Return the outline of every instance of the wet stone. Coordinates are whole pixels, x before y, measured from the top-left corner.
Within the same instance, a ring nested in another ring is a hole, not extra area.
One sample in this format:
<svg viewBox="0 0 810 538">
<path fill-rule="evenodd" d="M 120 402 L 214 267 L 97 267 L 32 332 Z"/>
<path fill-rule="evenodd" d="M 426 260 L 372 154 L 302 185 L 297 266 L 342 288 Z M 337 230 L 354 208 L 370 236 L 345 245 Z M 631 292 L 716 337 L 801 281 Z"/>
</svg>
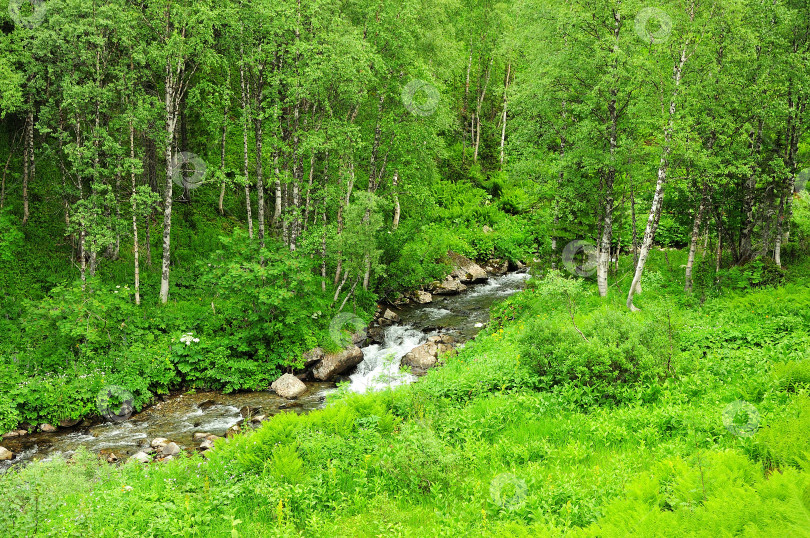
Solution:
<svg viewBox="0 0 810 538">
<path fill-rule="evenodd" d="M 200 410 L 205 411 L 207 410 L 211 407 L 215 405 L 215 403 L 213 399 L 208 399 L 198 404 L 197 406 Z"/>
</svg>

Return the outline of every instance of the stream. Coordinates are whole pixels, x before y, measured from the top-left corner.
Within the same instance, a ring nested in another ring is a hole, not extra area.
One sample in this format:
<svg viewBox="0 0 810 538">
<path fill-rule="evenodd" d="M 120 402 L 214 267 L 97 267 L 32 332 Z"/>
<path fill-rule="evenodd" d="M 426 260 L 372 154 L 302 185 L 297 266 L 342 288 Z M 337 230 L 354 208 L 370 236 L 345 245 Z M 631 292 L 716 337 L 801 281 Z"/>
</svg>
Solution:
<svg viewBox="0 0 810 538">
<path fill-rule="evenodd" d="M 35 433 L 2 441 L 2 445 L 16 454 L 13 460 L 0 462 L 0 474 L 13 466 L 31 461 L 56 457 L 68 457 L 80 447 L 101 454 L 115 454 L 121 461 L 139 451 L 157 437 L 168 438 L 189 451 L 200 444 L 192 439 L 194 434 L 201 431 L 223 437 L 227 430 L 242 420 L 247 407 L 251 415 L 273 415 L 283 412 L 301 413 L 324 407 L 328 395 L 338 389 L 333 382 L 307 382 L 307 392 L 293 402 L 268 391 L 225 393 L 210 391 L 174 395 L 134 415 L 126 422 L 108 422 L 62 429 L 54 433 Z M 435 296 L 432 303 L 422 305 L 414 304 L 392 309 L 401 317 L 401 323 L 385 328 L 384 343 L 362 348 L 364 359 L 347 379 L 350 390 L 357 392 L 383 389 L 413 382 L 417 377 L 400 371 L 400 361 L 405 354 L 435 334 L 450 334 L 462 343 L 474 337 L 488 321 L 490 305 L 521 290 L 529 275 L 525 273 L 509 273 L 503 276 L 491 277 L 486 283 L 469 286 L 467 291 L 455 296 Z"/>
</svg>

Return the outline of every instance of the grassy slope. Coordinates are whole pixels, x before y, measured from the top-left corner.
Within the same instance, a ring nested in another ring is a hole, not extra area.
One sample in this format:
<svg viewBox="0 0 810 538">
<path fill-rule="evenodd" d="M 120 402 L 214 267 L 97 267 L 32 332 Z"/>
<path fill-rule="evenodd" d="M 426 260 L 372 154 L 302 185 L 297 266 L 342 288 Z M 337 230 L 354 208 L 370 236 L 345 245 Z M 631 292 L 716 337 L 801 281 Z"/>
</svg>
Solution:
<svg viewBox="0 0 810 538">
<path fill-rule="evenodd" d="M 619 405 L 590 405 L 593 390 L 574 380 L 541 392 L 533 388 L 539 379 L 520 352 L 523 339 L 548 319 L 565 322 L 564 314 L 537 291 L 527 291 L 505 305 L 488 331 L 413 387 L 367 396 L 345 396 L 325 410 L 302 417 L 282 414 L 254 434 L 218 446 L 209 462 L 198 456 L 162 465 L 111 467 L 81 454 L 74 465 L 57 462 L 35 465 L 0 479 L 0 535 L 54 534 L 72 536 L 559 536 L 691 535 L 802 536 L 810 534 L 810 476 L 801 471 L 810 434 L 810 401 L 807 397 L 810 295 L 803 267 L 786 287 L 719 296 L 703 303 L 681 299 L 676 280 L 681 254 L 669 252 L 669 264 L 658 254 L 638 303 L 640 320 L 672 323 L 676 352 L 666 379 L 637 385 Z M 734 400 L 750 401 L 760 413 L 760 430 L 751 438 L 733 436 L 722 424 L 722 411 Z M 591 296 L 578 305 L 577 323 L 587 331 L 590 321 L 622 311 L 622 290 L 612 289 L 607 304 Z"/>
</svg>

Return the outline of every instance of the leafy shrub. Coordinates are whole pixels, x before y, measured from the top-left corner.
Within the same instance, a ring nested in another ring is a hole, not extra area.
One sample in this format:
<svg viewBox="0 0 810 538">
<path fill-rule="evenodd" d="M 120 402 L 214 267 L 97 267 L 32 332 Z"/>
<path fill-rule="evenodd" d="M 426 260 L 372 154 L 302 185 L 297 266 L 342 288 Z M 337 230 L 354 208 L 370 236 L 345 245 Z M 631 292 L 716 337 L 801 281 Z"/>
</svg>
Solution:
<svg viewBox="0 0 810 538">
<path fill-rule="evenodd" d="M 700 453 L 689 462 L 676 458 L 659 462 L 651 472 L 642 473 L 627 485 L 625 495 L 603 508 L 604 517 L 587 528 L 573 534 L 576 536 L 612 537 L 627 536 L 804 536 L 810 523 L 810 503 L 805 498 L 808 485 L 808 476 L 791 470 L 784 473 L 776 473 L 765 479 L 756 465 L 735 451 Z"/>
<path fill-rule="evenodd" d="M 810 387 L 810 360 L 804 358 L 803 360 L 782 362 L 774 364 L 773 370 L 778 389 L 790 392 L 797 392 Z"/>
<path fill-rule="evenodd" d="M 741 267 L 735 266 L 728 269 L 723 269 L 717 274 L 720 286 L 733 289 L 740 290 L 751 288 L 774 286 L 780 285 L 784 280 L 784 270 L 778 267 L 772 259 L 767 257 L 758 257 Z"/>
<path fill-rule="evenodd" d="M 234 362 L 234 366 L 241 369 L 240 359 L 251 360 L 256 365 L 239 375 L 248 375 L 252 380 L 240 385 L 253 388 L 279 374 L 282 368 L 295 363 L 305 352 L 327 338 L 324 321 L 314 321 L 329 317 L 317 314 L 328 313 L 330 298 L 320 290 L 320 280 L 314 276 L 313 263 L 309 258 L 292 254 L 281 244 L 268 241 L 267 248 L 259 250 L 258 245 L 250 242 L 242 231 L 237 230 L 232 237 L 222 239 L 224 248 L 212 256 L 202 283 L 214 290 L 214 301 L 221 333 L 216 336 L 227 349 L 221 355 Z"/>
<path fill-rule="evenodd" d="M 792 466 L 805 469 L 810 468 L 810 449 L 807 445 L 807 440 L 810 436 L 810 397 L 803 395 L 795 399 L 783 415 L 759 430 L 756 439 L 756 455 L 768 465 L 782 469 L 788 466 Z"/>
<path fill-rule="evenodd" d="M 521 341 L 521 354 L 527 358 L 540 376 L 542 386 L 546 388 L 570 384 L 587 389 L 592 396 L 592 404 L 607 401 L 621 402 L 631 400 L 638 384 L 655 382 L 664 377 L 678 356 L 671 356 L 666 337 L 655 323 L 645 322 L 633 314 L 607 309 L 589 315 L 582 325 L 582 335 L 571 325 L 558 320 L 537 319 L 531 322 L 525 336 Z"/>
<path fill-rule="evenodd" d="M 390 445 L 381 456 L 380 471 L 387 480 L 393 482 L 390 486 L 392 490 L 417 491 L 427 493 L 435 490 L 437 486 L 445 488 L 452 484 L 460 470 L 460 461 L 451 449 L 440 440 L 432 430 L 418 423 L 408 423 L 397 437 L 395 444 Z"/>
</svg>

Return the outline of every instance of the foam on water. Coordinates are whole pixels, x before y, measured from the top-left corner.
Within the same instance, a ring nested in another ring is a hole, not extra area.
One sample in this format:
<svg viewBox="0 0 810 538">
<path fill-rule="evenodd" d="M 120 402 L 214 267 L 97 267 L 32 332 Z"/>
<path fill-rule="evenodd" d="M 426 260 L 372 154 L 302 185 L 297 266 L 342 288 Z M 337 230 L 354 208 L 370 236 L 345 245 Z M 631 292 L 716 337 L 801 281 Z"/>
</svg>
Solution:
<svg viewBox="0 0 810 538">
<path fill-rule="evenodd" d="M 401 360 L 403 356 L 426 340 L 426 335 L 420 331 L 414 329 L 408 325 L 387 327 L 384 334 L 384 343 L 380 345 L 373 345 L 362 349 L 364 357 L 363 361 L 357 368 L 356 372 L 350 377 L 351 381 L 349 389 L 355 392 L 363 393 L 370 390 L 375 391 L 406 384 L 414 381 L 417 377 L 400 371 Z"/>
</svg>

